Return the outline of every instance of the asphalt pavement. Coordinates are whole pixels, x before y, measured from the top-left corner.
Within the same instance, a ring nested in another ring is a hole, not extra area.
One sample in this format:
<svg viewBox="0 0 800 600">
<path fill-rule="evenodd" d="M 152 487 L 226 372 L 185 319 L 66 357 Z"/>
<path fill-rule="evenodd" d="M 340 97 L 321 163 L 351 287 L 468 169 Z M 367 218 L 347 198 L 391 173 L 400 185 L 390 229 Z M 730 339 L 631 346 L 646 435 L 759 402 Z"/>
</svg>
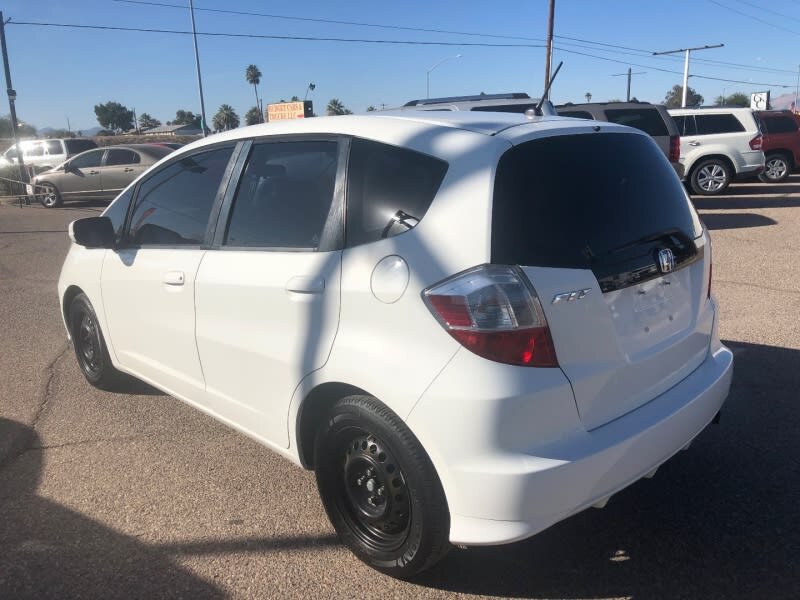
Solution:
<svg viewBox="0 0 800 600">
<path fill-rule="evenodd" d="M 56 208 L 0 206 L 0 598 L 179 598 L 400 597 L 427 598 L 475 596 L 549 598 L 800 598 L 797 565 L 800 555 L 800 176 L 785 185 L 737 184 L 723 197 L 694 199 L 714 239 L 714 290 L 721 303 L 721 335 L 736 353 L 734 384 L 719 425 L 709 427 L 690 448 L 664 465 L 653 479 L 640 481 L 611 499 L 605 510 L 590 509 L 526 541 L 502 547 L 454 549 L 438 567 L 411 583 L 392 580 L 364 566 L 337 542 L 317 495 L 313 475 L 178 401 L 143 385 L 127 394 L 110 394 L 90 388 L 79 372 L 59 316 L 56 282 L 67 246 L 66 227 L 71 219 L 99 213 L 103 206 L 89 203 Z"/>
</svg>

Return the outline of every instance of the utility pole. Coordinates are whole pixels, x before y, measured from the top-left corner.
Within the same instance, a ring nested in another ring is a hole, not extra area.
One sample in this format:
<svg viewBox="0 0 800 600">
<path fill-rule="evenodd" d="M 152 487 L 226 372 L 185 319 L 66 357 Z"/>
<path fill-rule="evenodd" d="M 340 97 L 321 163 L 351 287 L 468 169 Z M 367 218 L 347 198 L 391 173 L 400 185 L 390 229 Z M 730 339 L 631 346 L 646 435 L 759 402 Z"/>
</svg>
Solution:
<svg viewBox="0 0 800 600">
<path fill-rule="evenodd" d="M 16 92 L 12 87 L 5 32 L 5 26 L 6 22 L 0 10 L 0 45 L 2 49 L 2 53 L 9 105 L 13 137 L 15 146 L 17 150 L 17 157 L 20 175 L 20 181 L 27 183 L 29 180 L 27 171 L 24 164 L 23 154 L 19 145 L 18 132 L 18 122 L 15 108 Z"/>
<path fill-rule="evenodd" d="M 544 83 L 544 89 L 548 90 L 545 96 L 545 99 L 549 100 L 550 94 L 548 86 L 549 86 L 552 63 L 553 43 L 554 16 L 555 4 L 555 0 L 549 0 L 549 5 L 548 28 L 546 46 L 546 57 Z"/>
<path fill-rule="evenodd" d="M 685 52 L 685 57 L 682 99 L 681 107 L 685 108 L 686 106 L 689 70 L 690 53 L 694 51 L 724 47 L 724 44 L 717 44 L 715 45 L 707 45 L 700 47 L 678 49 L 669 51 L 653 52 L 652 55 L 665 55 Z"/>
<path fill-rule="evenodd" d="M 203 137 L 206 137 L 206 115 L 205 111 L 200 66 L 199 57 L 193 8 L 193 0 L 189 0 L 190 14 L 191 15 L 192 31 L 196 64 L 197 77 L 201 110 L 201 128 Z"/>
<path fill-rule="evenodd" d="M 631 83 L 632 75 L 646 74 L 646 72 L 632 72 L 632 70 L 629 66 L 627 73 L 615 74 L 611 76 L 627 76 L 627 84 L 626 101 L 630 103 L 631 93 Z"/>
<path fill-rule="evenodd" d="M 796 88 L 795 92 L 794 111 L 796 113 L 800 112 L 800 108 L 797 104 L 798 100 L 798 91 L 800 88 L 800 64 L 798 67 L 798 74 Z"/>
</svg>

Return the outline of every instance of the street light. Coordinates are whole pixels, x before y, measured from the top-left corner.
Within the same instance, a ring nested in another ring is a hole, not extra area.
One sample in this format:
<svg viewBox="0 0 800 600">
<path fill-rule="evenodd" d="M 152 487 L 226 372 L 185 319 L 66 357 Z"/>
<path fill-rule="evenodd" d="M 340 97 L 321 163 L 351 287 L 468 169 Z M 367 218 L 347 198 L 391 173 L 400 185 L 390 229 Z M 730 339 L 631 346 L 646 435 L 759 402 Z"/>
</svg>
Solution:
<svg viewBox="0 0 800 600">
<path fill-rule="evenodd" d="M 304 97 L 304 101 L 306 100 L 308 95 L 309 91 L 314 91 L 316 86 L 315 85 L 312 81 L 308 86 Z"/>
<path fill-rule="evenodd" d="M 430 75 L 432 71 L 436 69 L 440 65 L 448 60 L 461 58 L 462 57 L 461 53 L 453 56 L 447 57 L 441 60 L 433 66 L 427 71 L 426 78 L 426 98 L 430 98 Z"/>
</svg>

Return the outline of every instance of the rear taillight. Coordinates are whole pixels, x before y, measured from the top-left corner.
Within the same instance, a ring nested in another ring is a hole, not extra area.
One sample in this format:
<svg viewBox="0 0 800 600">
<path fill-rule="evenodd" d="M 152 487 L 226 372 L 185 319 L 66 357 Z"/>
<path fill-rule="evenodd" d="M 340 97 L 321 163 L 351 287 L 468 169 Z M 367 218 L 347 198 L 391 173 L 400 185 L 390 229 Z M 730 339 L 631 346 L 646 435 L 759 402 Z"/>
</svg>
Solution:
<svg viewBox="0 0 800 600">
<path fill-rule="evenodd" d="M 498 362 L 515 365 L 541 367 L 557 367 L 558 363 L 548 325 L 538 298 L 523 272 L 517 267 L 497 265 L 483 265 L 466 271 L 426 289 L 421 295 L 429 309 L 449 334 L 470 351 L 484 358 Z"/>
<path fill-rule="evenodd" d="M 669 162 L 675 163 L 679 161 L 680 155 L 680 136 L 675 135 L 670 136 L 669 157 Z"/>
<path fill-rule="evenodd" d="M 752 150 L 761 150 L 763 142 L 763 135 L 759 134 L 749 141 L 749 145 Z"/>
</svg>

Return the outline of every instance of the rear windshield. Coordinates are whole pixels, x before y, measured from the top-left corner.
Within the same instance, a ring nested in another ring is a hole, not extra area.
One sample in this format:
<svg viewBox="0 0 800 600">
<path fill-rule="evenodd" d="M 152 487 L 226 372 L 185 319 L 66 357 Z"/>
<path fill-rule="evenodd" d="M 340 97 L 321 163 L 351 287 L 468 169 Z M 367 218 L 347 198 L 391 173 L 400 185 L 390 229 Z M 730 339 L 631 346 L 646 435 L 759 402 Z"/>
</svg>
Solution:
<svg viewBox="0 0 800 600">
<path fill-rule="evenodd" d="M 616 263 L 623 270 L 634 267 L 620 263 L 645 259 L 652 249 L 643 247 L 658 240 L 671 246 L 694 247 L 693 240 L 702 234 L 702 226 L 673 169 L 653 140 L 640 134 L 616 133 L 589 133 L 548 137 L 526 142 L 507 151 L 499 161 L 495 182 L 492 228 L 492 263 L 532 266 L 591 269 L 605 277 L 613 274 Z M 642 246 L 641 252 L 630 252 L 638 245 Z M 662 241 L 671 235 L 672 242 Z"/>
<path fill-rule="evenodd" d="M 523 114 L 530 109 L 535 109 L 537 103 L 519 103 L 515 104 L 506 104 L 484 105 L 473 106 L 470 111 L 492 112 L 518 113 Z"/>
<path fill-rule="evenodd" d="M 87 139 L 69 139 L 65 141 L 68 154 L 72 155 L 86 151 L 97 147 L 97 145 L 94 141 Z"/>
<path fill-rule="evenodd" d="M 632 127 L 639 129 L 652 136 L 670 136 L 666 123 L 657 108 L 634 108 L 632 109 L 606 109 L 605 111 L 608 121 L 615 123 Z"/>
</svg>

